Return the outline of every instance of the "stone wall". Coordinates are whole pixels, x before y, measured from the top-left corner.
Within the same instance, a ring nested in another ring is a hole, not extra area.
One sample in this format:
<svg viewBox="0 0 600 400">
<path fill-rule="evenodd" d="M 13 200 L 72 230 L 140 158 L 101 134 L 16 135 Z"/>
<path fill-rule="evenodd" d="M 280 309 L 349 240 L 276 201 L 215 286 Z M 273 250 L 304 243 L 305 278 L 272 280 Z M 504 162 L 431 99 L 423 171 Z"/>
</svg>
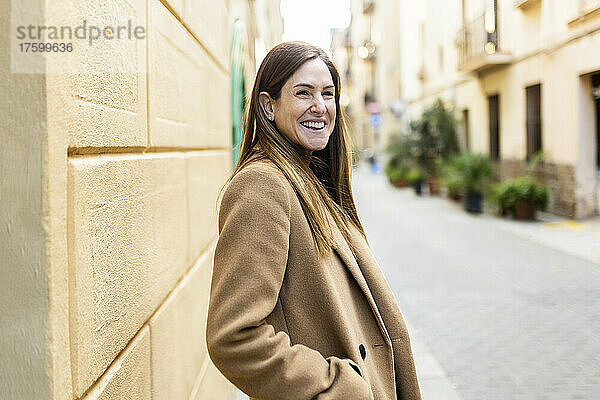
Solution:
<svg viewBox="0 0 600 400">
<path fill-rule="evenodd" d="M 255 2 L 247 0 L 212 1 L 110 0 L 96 2 L 36 0 L 44 25 L 77 26 L 84 20 L 102 26 L 130 21 L 147 32 L 142 40 L 76 42 L 72 54 L 49 54 L 43 72 L 28 75 L 12 73 L 4 67 L 1 80 L 11 98 L 3 98 L 0 116 L 11 125 L 4 133 L 2 197 L 15 206 L 2 211 L 2 241 L 10 258 L 1 288 L 13 298 L 3 308 L 0 331 L 2 348 L 0 386 L 1 399 L 186 399 L 231 399 L 235 388 L 213 366 L 206 350 L 205 327 L 214 247 L 217 239 L 216 195 L 231 172 L 231 90 L 230 47 L 234 20 L 245 21 L 245 73 L 252 77 L 255 72 L 254 43 L 259 31 L 281 37 L 280 27 L 254 27 Z M 264 14 L 279 13 L 278 0 L 261 1 Z"/>
<path fill-rule="evenodd" d="M 576 216 L 575 181 L 575 171 L 573 166 L 569 165 L 546 162 L 540 162 L 531 172 L 534 177 L 548 188 L 549 199 L 547 211 L 559 215 L 570 217 L 572 218 Z M 522 175 L 529 171 L 528 165 L 525 161 L 517 160 L 502 160 L 496 163 L 497 179 L 502 180 Z"/>
</svg>

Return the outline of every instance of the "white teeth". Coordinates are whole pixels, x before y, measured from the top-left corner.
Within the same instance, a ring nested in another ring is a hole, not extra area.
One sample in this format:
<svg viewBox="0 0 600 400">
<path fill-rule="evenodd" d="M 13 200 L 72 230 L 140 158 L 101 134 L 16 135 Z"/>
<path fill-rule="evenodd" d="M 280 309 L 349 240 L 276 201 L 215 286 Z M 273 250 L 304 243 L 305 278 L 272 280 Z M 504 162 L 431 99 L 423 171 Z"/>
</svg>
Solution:
<svg viewBox="0 0 600 400">
<path fill-rule="evenodd" d="M 325 125 L 325 123 L 321 121 L 322 122 L 318 122 L 306 121 L 307 122 L 302 122 L 302 126 L 303 124 L 304 126 L 316 129 L 322 129 Z"/>
</svg>

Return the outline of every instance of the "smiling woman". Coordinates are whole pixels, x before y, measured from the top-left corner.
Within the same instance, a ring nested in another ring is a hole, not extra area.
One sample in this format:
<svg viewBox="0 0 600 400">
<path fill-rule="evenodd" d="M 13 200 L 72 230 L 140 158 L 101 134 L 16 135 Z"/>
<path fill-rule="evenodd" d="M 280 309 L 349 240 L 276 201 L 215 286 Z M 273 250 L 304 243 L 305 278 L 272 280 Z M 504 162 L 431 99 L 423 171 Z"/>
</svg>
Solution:
<svg viewBox="0 0 600 400">
<path fill-rule="evenodd" d="M 275 47 L 266 56 L 257 73 L 246 117 L 242 147 L 238 163 L 224 190 L 219 211 L 219 238 L 215 251 L 206 336 L 209 354 L 216 367 L 235 385 L 254 399 L 332 400 L 336 399 L 373 400 L 403 399 L 418 400 L 420 396 L 407 329 L 393 294 L 371 252 L 355 208 L 350 185 L 349 141 L 340 107 L 340 81 L 338 72 L 323 50 L 302 42 L 286 42 Z"/>
<path fill-rule="evenodd" d="M 320 59 L 316 58 L 305 63 L 291 76 L 282 88 L 279 99 L 274 99 L 266 92 L 260 92 L 259 99 L 262 107 L 269 120 L 274 121 L 276 126 L 281 133 L 287 136 L 290 140 L 306 149 L 310 153 L 315 150 L 322 150 L 327 144 L 334 127 L 336 116 L 335 93 L 332 77 L 326 64 Z"/>
</svg>

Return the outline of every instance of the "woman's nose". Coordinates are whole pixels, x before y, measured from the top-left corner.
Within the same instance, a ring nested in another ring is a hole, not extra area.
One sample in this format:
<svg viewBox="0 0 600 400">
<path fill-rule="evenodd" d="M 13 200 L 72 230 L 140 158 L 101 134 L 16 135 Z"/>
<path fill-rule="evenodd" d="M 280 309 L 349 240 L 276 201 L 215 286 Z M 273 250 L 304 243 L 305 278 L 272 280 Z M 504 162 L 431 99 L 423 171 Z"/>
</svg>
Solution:
<svg viewBox="0 0 600 400">
<path fill-rule="evenodd" d="M 327 111 L 323 97 L 319 95 L 315 97 L 315 100 L 310 110 L 314 113 L 323 114 Z"/>
</svg>

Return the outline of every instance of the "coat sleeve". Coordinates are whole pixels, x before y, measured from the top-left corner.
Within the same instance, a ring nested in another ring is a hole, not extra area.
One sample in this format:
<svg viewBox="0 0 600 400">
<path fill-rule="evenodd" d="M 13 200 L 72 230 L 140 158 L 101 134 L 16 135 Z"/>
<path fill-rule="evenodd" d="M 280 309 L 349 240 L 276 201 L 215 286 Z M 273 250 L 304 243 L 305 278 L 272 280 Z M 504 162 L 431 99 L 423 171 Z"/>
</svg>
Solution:
<svg viewBox="0 0 600 400">
<path fill-rule="evenodd" d="M 291 345 L 289 336 L 284 332 L 276 332 L 265 320 L 275 307 L 286 270 L 290 229 L 290 200 L 287 187 L 275 171 L 248 167 L 236 175 L 225 190 L 219 211 L 219 237 L 215 251 L 208 315 L 206 337 L 210 358 L 223 375 L 249 396 L 260 400 L 279 399 L 373 399 L 369 384 L 359 375 L 360 369 L 352 360 L 333 357 L 325 358 L 317 351 L 301 344 Z"/>
</svg>

